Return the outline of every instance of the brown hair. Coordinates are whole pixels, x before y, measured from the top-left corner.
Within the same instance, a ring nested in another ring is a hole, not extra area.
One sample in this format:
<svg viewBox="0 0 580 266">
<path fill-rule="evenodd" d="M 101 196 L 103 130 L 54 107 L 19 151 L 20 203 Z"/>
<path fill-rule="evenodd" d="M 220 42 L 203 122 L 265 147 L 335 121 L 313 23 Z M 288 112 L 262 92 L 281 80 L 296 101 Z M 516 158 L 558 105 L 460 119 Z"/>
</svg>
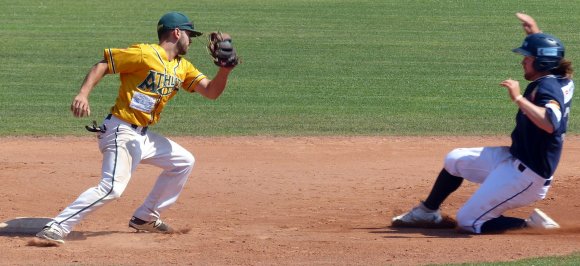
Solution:
<svg viewBox="0 0 580 266">
<path fill-rule="evenodd" d="M 157 32 L 159 41 L 160 41 L 165 38 L 167 38 L 168 33 L 174 30 L 175 29 L 161 29 L 161 30 Z"/>
<path fill-rule="evenodd" d="M 572 66 L 572 62 L 566 59 L 562 59 L 558 67 L 550 71 L 552 74 L 566 77 L 571 79 L 574 71 Z"/>
</svg>

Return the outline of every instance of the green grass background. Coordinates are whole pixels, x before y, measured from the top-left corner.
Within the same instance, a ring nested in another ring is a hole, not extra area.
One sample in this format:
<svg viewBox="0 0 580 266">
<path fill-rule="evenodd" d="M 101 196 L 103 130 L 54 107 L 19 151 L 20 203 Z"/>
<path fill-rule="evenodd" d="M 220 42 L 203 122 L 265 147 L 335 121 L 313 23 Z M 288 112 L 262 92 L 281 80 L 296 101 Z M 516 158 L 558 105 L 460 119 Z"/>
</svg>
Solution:
<svg viewBox="0 0 580 266">
<path fill-rule="evenodd" d="M 89 68 L 102 58 L 103 49 L 109 47 L 126 47 L 134 43 L 156 43 L 155 27 L 160 16 L 171 9 L 186 13 L 201 31 L 219 30 L 231 33 L 243 63 L 233 71 L 227 91 L 216 101 L 207 100 L 199 95 L 182 92 L 167 106 L 155 131 L 171 135 L 423 135 L 507 135 L 513 129 L 516 106 L 511 104 L 505 90 L 497 84 L 508 77 L 518 78 L 525 87 L 520 64 L 521 57 L 510 51 L 523 41 L 524 35 L 514 13 L 524 11 L 534 16 L 544 31 L 557 35 L 565 42 L 570 60 L 579 58 L 580 36 L 576 27 L 580 19 L 580 1 L 553 1 L 453 0 L 438 1 L 366 0 L 306 0 L 146 1 L 106 0 L 102 1 L 42 0 L 12 1 L 0 0 L 0 35 L 3 43 L 0 52 L 0 135 L 85 135 L 83 126 L 106 115 L 116 96 L 119 76 L 108 76 L 99 84 L 90 97 L 92 117 L 79 119 L 70 115 L 69 106 Z M 195 40 L 187 56 L 198 68 L 211 77 L 217 72 L 205 50 L 205 39 Z M 573 134 L 580 123 L 573 108 L 569 132 Z"/>
<path fill-rule="evenodd" d="M 231 33 L 243 63 L 232 72 L 229 87 L 218 101 L 207 100 L 199 95 L 182 92 L 166 107 L 161 121 L 153 130 L 170 135 L 216 136 L 249 135 L 293 136 L 300 135 L 508 135 L 513 128 L 516 109 L 498 82 L 510 77 L 517 78 L 525 88 L 519 57 L 510 51 L 523 41 L 524 35 L 514 13 L 522 10 L 535 17 L 544 31 L 559 36 L 567 46 L 567 57 L 574 61 L 580 59 L 580 1 L 426 0 L 256 0 L 139 1 L 119 0 L 90 1 L 59 0 L 0 0 L 0 35 L 3 43 L 0 52 L 0 136 L 45 135 L 88 135 L 83 126 L 106 115 L 117 93 L 118 76 L 107 76 L 90 95 L 92 117 L 80 119 L 71 116 L 69 106 L 91 64 L 101 60 L 103 48 L 126 47 L 134 43 L 154 43 L 156 22 L 166 11 L 177 10 L 190 16 L 199 30 L 207 32 L 217 30 Z M 212 77 L 216 71 L 205 50 L 205 39 L 195 40 L 186 57 L 205 73 Z M 526 261 L 521 265 L 579 265 L 578 254 L 565 258 L 560 257 Z M 574 107 L 570 122 L 570 133 L 575 135 L 580 123 Z"/>
</svg>

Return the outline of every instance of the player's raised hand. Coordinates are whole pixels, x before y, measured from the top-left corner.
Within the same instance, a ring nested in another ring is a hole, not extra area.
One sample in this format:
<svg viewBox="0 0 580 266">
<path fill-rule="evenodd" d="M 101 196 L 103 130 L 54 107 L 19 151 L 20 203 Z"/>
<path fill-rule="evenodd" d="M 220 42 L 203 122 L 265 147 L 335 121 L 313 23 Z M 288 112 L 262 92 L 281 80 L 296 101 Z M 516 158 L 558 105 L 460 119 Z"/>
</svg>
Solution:
<svg viewBox="0 0 580 266">
<path fill-rule="evenodd" d="M 75 117 L 81 117 L 90 116 L 90 108 L 89 104 L 88 97 L 82 94 L 78 94 L 73 100 L 72 104 L 71 105 L 71 111 Z"/>
<path fill-rule="evenodd" d="M 508 92 L 512 101 L 515 101 L 521 98 L 520 87 L 519 82 L 515 80 L 509 79 L 508 79 L 501 82 L 500 85 L 508 89 Z"/>
<path fill-rule="evenodd" d="M 522 22 L 522 26 L 527 35 L 538 33 L 542 32 L 541 31 L 537 25 L 537 24 L 534 19 L 530 16 L 526 14 L 518 12 L 517 14 L 516 12 L 516 17 Z"/>
</svg>

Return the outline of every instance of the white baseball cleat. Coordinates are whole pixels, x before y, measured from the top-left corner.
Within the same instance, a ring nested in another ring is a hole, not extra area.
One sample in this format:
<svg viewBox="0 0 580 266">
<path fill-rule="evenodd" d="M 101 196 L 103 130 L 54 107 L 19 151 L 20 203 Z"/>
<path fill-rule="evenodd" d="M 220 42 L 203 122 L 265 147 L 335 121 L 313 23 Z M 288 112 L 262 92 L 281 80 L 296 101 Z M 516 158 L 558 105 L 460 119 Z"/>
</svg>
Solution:
<svg viewBox="0 0 580 266">
<path fill-rule="evenodd" d="M 538 229 L 555 229 L 560 228 L 560 225 L 551 218 L 546 214 L 540 210 L 536 208 L 532 213 L 528 219 L 526 219 L 526 223 L 527 227 Z"/>
<path fill-rule="evenodd" d="M 45 226 L 41 231 L 36 234 L 36 237 L 46 240 L 57 243 L 58 244 L 63 244 L 65 243 L 64 239 L 65 235 L 63 231 L 59 228 L 58 229 L 58 225 L 52 225 L 48 226 Z"/>
<path fill-rule="evenodd" d="M 442 222 L 442 217 L 439 210 L 431 210 L 425 207 L 422 202 L 410 211 L 400 215 L 392 218 L 392 226 L 400 226 L 415 227 L 413 226 L 421 227 L 438 224 Z"/>
</svg>

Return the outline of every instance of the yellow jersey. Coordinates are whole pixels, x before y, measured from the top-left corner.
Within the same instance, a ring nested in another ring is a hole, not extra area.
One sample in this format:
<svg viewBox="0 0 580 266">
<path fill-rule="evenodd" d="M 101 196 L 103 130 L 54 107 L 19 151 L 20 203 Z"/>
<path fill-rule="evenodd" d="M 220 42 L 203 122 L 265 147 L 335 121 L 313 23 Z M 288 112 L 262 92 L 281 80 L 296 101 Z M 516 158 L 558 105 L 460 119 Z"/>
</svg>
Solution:
<svg viewBox="0 0 580 266">
<path fill-rule="evenodd" d="M 192 93 L 197 84 L 206 77 L 187 60 L 178 56 L 173 61 L 168 61 L 165 50 L 157 44 L 137 44 L 125 49 L 108 48 L 104 50 L 104 57 L 108 64 L 108 74 L 119 74 L 121 82 L 115 104 L 111 109 L 111 113 L 126 122 L 140 126 L 149 126 L 158 122 L 162 111 L 167 102 L 176 95 L 177 91 L 181 88 Z"/>
</svg>

